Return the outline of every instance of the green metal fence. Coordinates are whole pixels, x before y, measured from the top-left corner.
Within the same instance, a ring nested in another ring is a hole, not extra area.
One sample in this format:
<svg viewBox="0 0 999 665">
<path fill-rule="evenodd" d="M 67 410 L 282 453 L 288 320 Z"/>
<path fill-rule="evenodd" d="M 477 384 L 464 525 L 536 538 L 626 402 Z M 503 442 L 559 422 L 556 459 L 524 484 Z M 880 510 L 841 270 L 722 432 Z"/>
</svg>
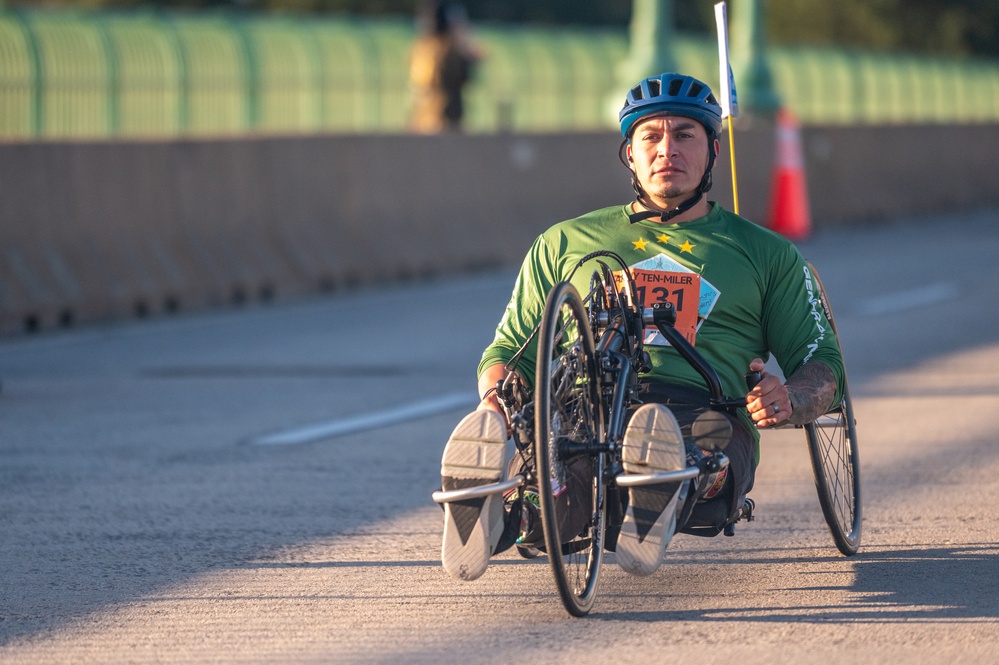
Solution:
<svg viewBox="0 0 999 665">
<path fill-rule="evenodd" d="M 348 132 L 396 132 L 405 130 L 409 104 L 407 55 L 415 33 L 410 19 L 371 20 L 216 13 L 16 11 L 0 9 L 0 139 L 202 136 L 265 133 Z M 775 48 L 768 54 L 779 94 L 805 124 L 948 123 L 993 122 L 999 120 L 999 61 L 947 59 L 814 48 Z M 475 35 L 486 53 L 467 91 L 467 128 L 471 132 L 587 130 L 612 127 L 615 93 L 621 93 L 617 73 L 628 51 L 625 30 L 550 30 L 538 28 L 479 26 Z M 716 49 L 713 39 L 680 35 L 673 46 L 678 67 L 713 84 L 717 81 Z"/>
</svg>

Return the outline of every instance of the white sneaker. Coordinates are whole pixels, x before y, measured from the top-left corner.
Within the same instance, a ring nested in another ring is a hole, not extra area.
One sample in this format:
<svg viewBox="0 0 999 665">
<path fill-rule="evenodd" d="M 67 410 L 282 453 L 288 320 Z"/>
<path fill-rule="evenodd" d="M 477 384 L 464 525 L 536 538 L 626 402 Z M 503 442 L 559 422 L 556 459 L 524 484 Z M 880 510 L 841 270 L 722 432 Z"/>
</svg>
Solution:
<svg viewBox="0 0 999 665">
<path fill-rule="evenodd" d="M 616 549 L 616 561 L 627 572 L 642 576 L 650 575 L 658 569 L 666 548 L 676 528 L 676 506 L 682 481 L 641 486 L 629 488 L 629 500 Z M 682 434 L 675 417 L 668 408 L 660 404 L 645 404 L 637 410 L 629 422 L 623 439 L 622 460 L 625 471 L 630 474 L 651 474 L 683 469 L 686 465 Z"/>
<path fill-rule="evenodd" d="M 442 544 L 442 562 L 445 569 L 452 577 L 468 581 L 476 579 L 484 573 L 504 529 L 503 494 L 495 494 L 482 498 L 444 503 L 444 530 Z M 506 463 L 506 425 L 502 416 L 495 411 L 478 410 L 464 417 L 451 434 L 443 453 L 441 470 L 443 490 L 448 491 L 490 484 L 502 480 Z"/>
</svg>

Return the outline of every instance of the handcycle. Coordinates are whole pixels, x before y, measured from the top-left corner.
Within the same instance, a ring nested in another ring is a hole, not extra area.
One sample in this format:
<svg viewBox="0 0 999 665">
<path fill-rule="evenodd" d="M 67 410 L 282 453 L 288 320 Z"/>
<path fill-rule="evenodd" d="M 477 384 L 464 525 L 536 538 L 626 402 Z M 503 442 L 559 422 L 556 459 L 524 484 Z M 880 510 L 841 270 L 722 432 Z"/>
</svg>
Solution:
<svg viewBox="0 0 999 665">
<path fill-rule="evenodd" d="M 433 493 L 436 502 L 463 501 L 500 493 L 515 499 L 514 510 L 520 510 L 526 495 L 535 496 L 541 520 L 540 535 L 524 532 L 516 547 L 524 558 L 547 554 L 564 608 L 573 616 L 585 616 L 594 604 L 608 535 L 620 526 L 619 493 L 627 488 L 690 481 L 691 486 L 701 485 L 729 465 L 724 449 L 731 434 L 731 423 L 719 413 L 745 408 L 745 397 L 725 397 L 717 373 L 674 325 L 677 315 L 670 302 L 656 303 L 647 309 L 637 300 L 634 280 L 626 263 L 612 251 L 596 251 L 577 261 L 572 273 L 591 261 L 597 262 L 586 297 L 581 296 L 569 277 L 549 292 L 539 326 L 506 367 L 511 370 L 536 338 L 537 352 L 533 389 L 528 389 L 513 371 L 495 387 L 509 420 L 516 449 L 515 470 L 508 480 L 475 488 Z M 654 326 L 703 380 L 710 396 L 709 407 L 692 423 L 691 434 L 699 454 L 689 458 L 686 469 L 648 474 L 625 473 L 622 461 L 622 446 L 629 405 L 635 404 L 639 373 L 648 370 L 648 355 L 642 346 L 645 326 Z M 818 420 L 799 427 L 804 430 L 820 506 L 838 549 L 847 557 L 856 553 L 862 540 L 859 456 L 852 402 L 845 380 L 841 401 Z M 754 503 L 749 499 L 727 519 L 723 532 L 733 536 L 735 522 L 753 519 Z M 835 332 L 835 323 L 825 290 L 813 265 L 808 266 L 822 309 Z M 565 488 L 572 483 L 588 489 L 567 500 Z M 621 289 L 607 260 L 618 264 Z M 747 375 L 747 388 L 760 378 Z M 694 500 L 697 493 L 689 492 L 686 500 Z"/>
</svg>

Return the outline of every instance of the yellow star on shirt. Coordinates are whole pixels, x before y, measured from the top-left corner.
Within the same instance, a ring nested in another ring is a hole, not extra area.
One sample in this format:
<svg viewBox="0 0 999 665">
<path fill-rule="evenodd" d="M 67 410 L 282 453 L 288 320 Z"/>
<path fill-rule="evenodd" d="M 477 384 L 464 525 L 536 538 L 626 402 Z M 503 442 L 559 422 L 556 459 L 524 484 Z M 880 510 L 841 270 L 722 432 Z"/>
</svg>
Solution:
<svg viewBox="0 0 999 665">
<path fill-rule="evenodd" d="M 638 241 L 633 241 L 634 248 L 637 250 L 645 251 L 646 245 L 649 244 L 645 240 L 640 238 Z"/>
<path fill-rule="evenodd" d="M 685 252 L 692 253 L 692 249 L 695 245 L 691 244 L 689 241 L 685 241 L 680 247 L 681 253 Z"/>
<path fill-rule="evenodd" d="M 664 233 L 657 237 L 658 241 L 664 244 L 667 244 L 669 240 L 669 236 L 668 236 Z"/>
</svg>

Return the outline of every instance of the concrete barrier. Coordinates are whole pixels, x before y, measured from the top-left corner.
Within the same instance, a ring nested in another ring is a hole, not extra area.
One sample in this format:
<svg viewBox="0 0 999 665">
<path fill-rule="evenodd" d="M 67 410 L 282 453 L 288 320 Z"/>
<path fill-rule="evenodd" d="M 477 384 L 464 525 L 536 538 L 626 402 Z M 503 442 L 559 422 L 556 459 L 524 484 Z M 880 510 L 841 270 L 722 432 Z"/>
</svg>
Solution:
<svg viewBox="0 0 999 665">
<path fill-rule="evenodd" d="M 914 125 L 854 128 L 844 127 L 808 127 L 804 134 L 807 173 L 813 216 L 821 226 L 867 223 L 917 215 L 999 206 L 999 190 L 994 183 L 999 145 L 999 124 L 981 125 Z"/>
<path fill-rule="evenodd" d="M 548 225 L 598 207 L 623 203 L 632 197 L 626 170 L 617 160 L 618 136 L 610 132 L 559 135 L 323 136 L 156 142 L 53 142 L 0 144 L 0 333 L 8 334 L 96 321 L 298 295 L 367 283 L 423 277 L 518 263 L 534 237 Z M 999 205 L 999 190 L 990 184 L 994 156 L 999 150 L 999 125 L 963 126 L 811 127 L 802 131 L 814 228 Z M 750 219 L 765 220 L 773 161 L 774 131 L 770 123 L 740 119 L 735 138 L 741 213 Z M 728 140 L 724 139 L 711 197 L 732 208 Z"/>
</svg>

